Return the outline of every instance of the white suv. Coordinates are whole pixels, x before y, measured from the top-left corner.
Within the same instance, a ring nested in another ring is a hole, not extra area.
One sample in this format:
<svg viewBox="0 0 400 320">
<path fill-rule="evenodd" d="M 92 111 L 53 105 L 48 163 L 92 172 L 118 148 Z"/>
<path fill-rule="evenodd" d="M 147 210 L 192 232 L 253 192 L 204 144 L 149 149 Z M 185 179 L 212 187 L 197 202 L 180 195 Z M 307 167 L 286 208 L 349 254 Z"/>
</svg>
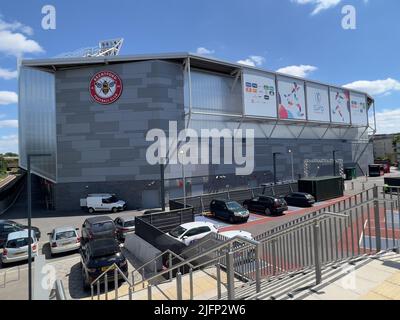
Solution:
<svg viewBox="0 0 400 320">
<path fill-rule="evenodd" d="M 201 239 L 206 236 L 212 232 L 218 233 L 218 229 L 211 223 L 205 222 L 194 222 L 190 223 L 183 224 L 177 227 L 168 233 L 166 234 L 171 237 L 183 243 L 188 246 L 196 241 Z"/>
</svg>

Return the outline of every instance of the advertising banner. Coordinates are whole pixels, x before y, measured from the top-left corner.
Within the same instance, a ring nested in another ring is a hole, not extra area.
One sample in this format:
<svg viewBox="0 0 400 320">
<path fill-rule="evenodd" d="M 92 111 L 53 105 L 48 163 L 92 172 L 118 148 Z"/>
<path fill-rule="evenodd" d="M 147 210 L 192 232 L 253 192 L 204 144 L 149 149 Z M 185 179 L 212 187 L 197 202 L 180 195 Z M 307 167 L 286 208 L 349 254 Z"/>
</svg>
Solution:
<svg viewBox="0 0 400 320">
<path fill-rule="evenodd" d="M 328 87 L 312 83 L 307 83 L 306 87 L 307 93 L 307 106 L 308 120 L 313 121 L 326 122 L 330 122 L 329 96 Z"/>
<path fill-rule="evenodd" d="M 245 114 L 249 116 L 255 116 L 264 117 L 277 118 L 276 98 L 275 77 L 272 75 L 259 75 L 255 73 L 252 73 L 245 71 L 243 78 L 244 84 L 244 100 Z"/>
<path fill-rule="evenodd" d="M 352 93 L 350 94 L 351 116 L 352 124 L 355 125 L 365 126 L 368 125 L 367 104 L 365 95 L 356 93 Z"/>
<path fill-rule="evenodd" d="M 306 120 L 305 99 L 304 82 L 296 79 L 284 78 L 280 78 L 278 81 L 278 92 L 279 114 L 279 119 L 302 120 Z"/>
<path fill-rule="evenodd" d="M 345 124 L 350 124 L 350 96 L 349 91 L 341 89 L 335 88 L 330 88 L 331 117 L 332 123 Z"/>
</svg>

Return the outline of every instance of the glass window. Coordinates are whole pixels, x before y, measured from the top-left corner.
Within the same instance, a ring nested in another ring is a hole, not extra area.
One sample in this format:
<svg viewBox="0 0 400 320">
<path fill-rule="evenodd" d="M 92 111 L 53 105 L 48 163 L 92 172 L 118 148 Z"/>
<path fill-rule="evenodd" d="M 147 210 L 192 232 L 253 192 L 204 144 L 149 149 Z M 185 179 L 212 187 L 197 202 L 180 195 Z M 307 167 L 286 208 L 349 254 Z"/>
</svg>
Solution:
<svg viewBox="0 0 400 320">
<path fill-rule="evenodd" d="M 236 202 L 229 202 L 226 204 L 229 210 L 241 210 L 242 208 L 240 204 Z"/>
<path fill-rule="evenodd" d="M 110 230 L 114 229 L 114 223 L 110 221 L 108 222 L 106 222 L 93 224 L 92 229 L 95 232 L 101 232 Z"/>
<path fill-rule="evenodd" d="M 72 230 L 71 231 L 67 231 L 58 233 L 56 235 L 56 240 L 63 240 L 73 238 L 77 237 L 76 236 L 76 232 Z"/>
<path fill-rule="evenodd" d="M 130 221 L 125 221 L 124 226 L 127 227 L 134 227 L 135 225 L 135 220 L 128 220 Z"/>
<path fill-rule="evenodd" d="M 16 239 L 8 241 L 6 245 L 6 248 L 13 249 L 22 248 L 20 247 L 28 246 L 29 239 L 27 238 L 19 238 L 21 239 Z M 32 237 L 32 243 L 34 243 L 34 239 Z"/>
<path fill-rule="evenodd" d="M 188 230 L 182 227 L 183 226 L 179 226 L 177 227 L 168 233 L 172 236 L 176 238 L 178 238 Z"/>
<path fill-rule="evenodd" d="M 195 228 L 190 230 L 184 235 L 188 237 L 194 236 L 200 233 L 199 230 L 201 228 Z"/>
</svg>

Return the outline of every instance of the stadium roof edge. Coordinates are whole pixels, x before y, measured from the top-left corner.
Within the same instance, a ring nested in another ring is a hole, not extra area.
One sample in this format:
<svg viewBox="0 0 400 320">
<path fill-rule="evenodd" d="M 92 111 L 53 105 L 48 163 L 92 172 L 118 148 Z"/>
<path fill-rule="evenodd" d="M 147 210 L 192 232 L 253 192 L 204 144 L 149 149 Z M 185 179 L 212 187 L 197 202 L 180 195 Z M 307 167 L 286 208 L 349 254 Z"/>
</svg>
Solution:
<svg viewBox="0 0 400 320">
<path fill-rule="evenodd" d="M 103 57 L 85 57 L 34 59 L 26 59 L 21 61 L 21 66 L 42 68 L 52 70 L 59 68 L 77 67 L 82 65 L 103 64 L 108 64 L 128 62 L 155 60 L 184 60 L 190 57 L 191 61 L 191 64 L 195 67 L 210 69 L 212 70 L 229 73 L 229 71 L 248 69 L 258 72 L 273 74 L 284 77 L 288 77 L 321 85 L 349 90 L 356 93 L 365 94 L 374 103 L 374 98 L 367 93 L 357 90 L 349 89 L 339 85 L 324 83 L 317 80 L 303 78 L 277 72 L 265 69 L 254 67 L 206 56 L 199 55 L 188 52 L 178 52 L 176 53 L 146 54 L 130 55 L 124 55 Z"/>
</svg>

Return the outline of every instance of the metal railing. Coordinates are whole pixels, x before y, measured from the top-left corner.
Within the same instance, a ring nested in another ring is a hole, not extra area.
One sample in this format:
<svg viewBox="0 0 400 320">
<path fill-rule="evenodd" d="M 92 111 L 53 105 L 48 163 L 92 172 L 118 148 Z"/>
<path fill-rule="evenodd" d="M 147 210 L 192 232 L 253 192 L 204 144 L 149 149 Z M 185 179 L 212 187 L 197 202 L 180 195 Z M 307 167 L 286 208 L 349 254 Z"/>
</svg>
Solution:
<svg viewBox="0 0 400 320">
<path fill-rule="evenodd" d="M 234 298 L 235 256 L 239 255 L 251 245 L 255 251 L 255 255 L 259 254 L 259 243 L 239 236 L 237 236 L 222 243 L 204 252 L 195 255 L 188 259 L 184 259 L 171 251 L 163 253 L 159 256 L 154 258 L 142 266 L 132 272 L 132 277 L 133 281 L 129 281 L 116 264 L 112 265 L 91 283 L 91 299 L 93 300 L 96 295 L 99 301 L 101 294 L 100 283 L 104 282 L 105 287 L 104 291 L 106 300 L 108 300 L 108 273 L 112 270 L 114 270 L 115 299 L 118 300 L 118 272 L 129 285 L 129 300 L 132 300 L 132 295 L 136 288 L 143 290 L 147 287 L 149 301 L 152 297 L 152 288 L 154 281 L 158 282 L 164 276 L 168 275 L 168 281 L 172 281 L 173 272 L 176 271 L 175 278 L 177 289 L 177 295 L 178 299 L 182 299 L 182 274 L 185 274 L 184 269 L 189 268 L 188 272 L 190 280 L 190 296 L 193 300 L 193 272 L 200 270 L 205 267 L 215 264 L 217 271 L 216 287 L 220 293 L 222 285 L 220 271 L 223 265 L 226 269 L 228 281 L 227 286 L 229 295 Z M 162 270 L 148 277 L 143 276 L 140 282 L 135 283 L 134 278 L 134 272 L 142 270 L 149 265 L 165 254 L 168 254 L 170 265 Z M 255 263 L 255 270 L 256 278 L 260 280 L 259 264 Z M 195 265 L 191 263 L 198 261 L 203 257 L 207 257 L 206 261 Z M 176 264 L 172 264 L 173 261 L 172 256 L 179 260 Z M 247 246 L 238 246 L 234 243 L 242 243 Z M 225 267 L 221 262 L 225 258 Z M 98 289 L 95 294 L 95 287 Z M 256 262 L 259 259 L 255 258 Z"/>
<path fill-rule="evenodd" d="M 50 290 L 49 300 L 67 300 L 63 284 L 63 282 L 59 279 L 54 282 L 54 285 L 51 291 Z"/>
<path fill-rule="evenodd" d="M 114 281 L 114 290 L 115 294 L 114 299 L 118 301 L 119 295 L 119 276 L 121 276 L 124 281 L 130 286 L 128 291 L 130 300 L 132 299 L 131 295 L 132 293 L 131 289 L 132 285 L 128 278 L 125 275 L 123 271 L 115 263 L 110 266 L 90 284 L 91 294 L 91 299 L 93 300 L 95 295 L 94 292 L 94 286 L 96 286 L 96 290 L 97 300 L 100 300 L 101 292 L 101 282 L 104 282 L 104 288 L 105 300 L 108 300 L 109 290 L 108 286 L 109 284 L 109 275 L 110 271 L 113 271 L 113 278 L 110 279 Z"/>
</svg>

